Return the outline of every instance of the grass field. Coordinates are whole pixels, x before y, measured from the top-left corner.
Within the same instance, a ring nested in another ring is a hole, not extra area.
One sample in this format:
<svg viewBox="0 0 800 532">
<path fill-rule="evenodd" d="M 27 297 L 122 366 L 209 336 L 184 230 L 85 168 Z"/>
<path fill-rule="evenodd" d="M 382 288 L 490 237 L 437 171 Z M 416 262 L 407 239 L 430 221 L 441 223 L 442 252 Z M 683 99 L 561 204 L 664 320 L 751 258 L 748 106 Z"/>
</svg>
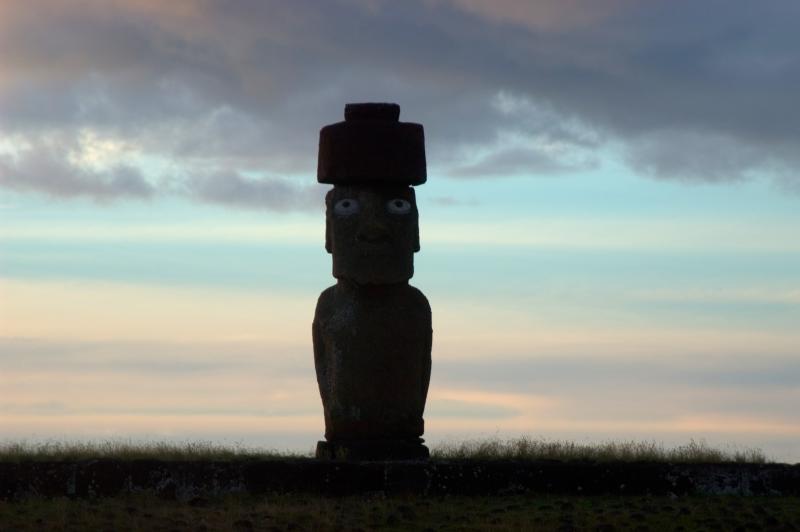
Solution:
<svg viewBox="0 0 800 532">
<path fill-rule="evenodd" d="M 592 445 L 556 440 L 550 440 L 523 437 L 509 440 L 491 439 L 470 440 L 440 444 L 431 448 L 431 459 L 436 460 L 459 459 L 491 460 L 495 459 L 534 460 L 546 459 L 557 460 L 586 460 L 606 462 L 644 461 L 682 463 L 766 463 L 769 459 L 758 449 L 742 449 L 722 450 L 711 447 L 701 441 L 691 441 L 685 445 L 668 448 L 656 442 L 614 441 Z M 168 442 L 139 443 L 122 440 L 100 442 L 0 442 L 0 462 L 31 460 L 74 460 L 104 458 L 123 459 L 200 460 L 232 460 L 254 458 L 310 458 L 311 454 L 296 453 L 239 446 L 228 446 L 207 442 L 172 443 Z"/>
</svg>

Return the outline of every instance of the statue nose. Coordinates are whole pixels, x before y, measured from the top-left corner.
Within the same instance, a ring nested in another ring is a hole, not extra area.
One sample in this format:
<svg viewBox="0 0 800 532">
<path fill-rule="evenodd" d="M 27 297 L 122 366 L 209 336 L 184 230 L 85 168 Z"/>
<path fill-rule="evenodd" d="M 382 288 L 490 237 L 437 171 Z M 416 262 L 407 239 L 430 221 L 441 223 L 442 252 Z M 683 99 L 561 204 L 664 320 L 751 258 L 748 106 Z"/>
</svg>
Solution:
<svg viewBox="0 0 800 532">
<path fill-rule="evenodd" d="M 356 239 L 361 242 L 374 243 L 379 243 L 388 242 L 390 239 L 388 228 L 384 224 L 377 222 L 370 222 L 361 227 L 356 235 Z"/>
</svg>

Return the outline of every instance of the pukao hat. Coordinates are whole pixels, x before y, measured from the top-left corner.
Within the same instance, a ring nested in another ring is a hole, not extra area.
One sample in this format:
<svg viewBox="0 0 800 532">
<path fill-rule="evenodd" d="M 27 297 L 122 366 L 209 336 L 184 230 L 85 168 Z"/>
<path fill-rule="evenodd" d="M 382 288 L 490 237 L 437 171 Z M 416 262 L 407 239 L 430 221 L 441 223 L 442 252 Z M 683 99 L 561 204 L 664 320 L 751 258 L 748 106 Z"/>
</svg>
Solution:
<svg viewBox="0 0 800 532">
<path fill-rule="evenodd" d="M 324 126 L 320 132 L 317 178 L 320 183 L 339 185 L 361 184 L 376 185 L 421 185 L 427 180 L 423 125 L 417 123 L 399 122 L 400 106 L 393 103 L 352 103 L 345 106 L 345 121 Z"/>
</svg>

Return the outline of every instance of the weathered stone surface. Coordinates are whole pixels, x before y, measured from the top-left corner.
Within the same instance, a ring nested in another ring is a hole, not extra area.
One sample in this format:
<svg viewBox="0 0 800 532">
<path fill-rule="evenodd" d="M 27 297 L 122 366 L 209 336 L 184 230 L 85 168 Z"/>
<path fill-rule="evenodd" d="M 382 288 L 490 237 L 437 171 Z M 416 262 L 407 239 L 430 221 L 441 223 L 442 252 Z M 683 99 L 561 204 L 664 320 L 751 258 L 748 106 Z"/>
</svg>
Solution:
<svg viewBox="0 0 800 532">
<path fill-rule="evenodd" d="M 376 103 L 354 103 L 346 104 L 344 112 L 345 121 L 372 120 L 376 120 L 394 122 L 398 122 L 400 114 L 400 106 L 395 103 Z"/>
<path fill-rule="evenodd" d="M 322 293 L 318 302 L 313 325 L 314 351 L 318 382 L 324 409 L 327 440 L 386 440 L 391 439 L 415 441 L 424 431 L 423 413 L 430 378 L 432 333 L 430 308 L 426 298 L 419 290 L 404 283 L 389 285 L 359 286 L 347 280 L 342 280 Z"/>
<path fill-rule="evenodd" d="M 398 283 L 408 281 L 413 275 L 413 253 L 419 250 L 419 238 L 418 215 L 414 190 L 408 186 L 343 186 L 337 185 L 326 195 L 326 249 L 333 254 L 333 276 L 338 279 L 347 278 L 361 285 Z"/>
<path fill-rule="evenodd" d="M 422 444 L 423 440 L 419 438 L 411 440 L 368 440 L 346 441 L 319 441 L 316 450 L 316 457 L 329 460 L 353 460 L 364 461 L 387 460 L 427 460 L 430 455 L 428 448 Z"/>
<path fill-rule="evenodd" d="M 427 179 L 423 125 L 417 123 L 399 122 L 399 105 L 382 104 L 348 104 L 345 113 L 345 121 L 325 126 L 320 131 L 317 178 L 320 183 L 333 184 L 394 184 L 417 185 L 424 183 Z"/>
</svg>

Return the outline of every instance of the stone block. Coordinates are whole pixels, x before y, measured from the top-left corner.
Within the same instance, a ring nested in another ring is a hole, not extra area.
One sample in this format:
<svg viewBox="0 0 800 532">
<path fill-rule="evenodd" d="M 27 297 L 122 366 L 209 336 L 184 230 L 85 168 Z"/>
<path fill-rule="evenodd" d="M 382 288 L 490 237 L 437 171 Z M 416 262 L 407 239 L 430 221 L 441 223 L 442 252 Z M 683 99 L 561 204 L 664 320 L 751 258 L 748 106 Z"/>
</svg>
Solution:
<svg viewBox="0 0 800 532">
<path fill-rule="evenodd" d="M 417 185 L 422 184 L 427 180 L 425 152 L 424 131 L 422 124 L 399 121 L 399 107 L 394 104 L 347 104 L 344 121 L 325 126 L 320 131 L 317 178 L 320 183 L 333 184 L 396 184 Z"/>
</svg>

